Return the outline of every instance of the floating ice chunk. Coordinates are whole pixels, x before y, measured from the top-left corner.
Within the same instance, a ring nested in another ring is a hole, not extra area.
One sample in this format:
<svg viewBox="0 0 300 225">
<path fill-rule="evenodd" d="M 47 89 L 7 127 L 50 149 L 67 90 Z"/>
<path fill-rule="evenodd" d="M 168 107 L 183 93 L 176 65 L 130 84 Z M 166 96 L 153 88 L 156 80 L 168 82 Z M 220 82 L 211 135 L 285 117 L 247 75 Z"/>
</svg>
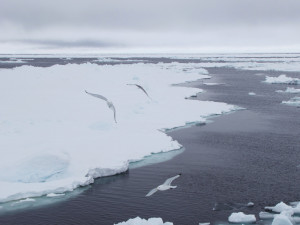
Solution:
<svg viewBox="0 0 300 225">
<path fill-rule="evenodd" d="M 58 197 L 66 195 L 63 193 L 57 193 L 59 194 L 54 193 L 50 193 L 45 196 L 50 197 Z"/>
<path fill-rule="evenodd" d="M 254 205 L 254 203 L 252 202 L 248 202 L 247 205 L 247 207 L 253 207 Z"/>
<path fill-rule="evenodd" d="M 284 74 L 281 75 L 277 77 L 274 77 L 266 76 L 266 78 L 265 82 L 267 83 L 276 84 L 294 84 L 292 85 L 300 84 L 300 79 L 296 78 L 294 78 L 288 77 Z"/>
<path fill-rule="evenodd" d="M 284 211 L 291 210 L 294 208 L 288 205 L 283 202 L 281 202 L 276 205 L 272 207 L 268 206 L 264 208 L 267 210 L 269 210 L 275 212 L 280 213 Z"/>
<path fill-rule="evenodd" d="M 283 104 L 292 105 L 290 106 L 295 106 L 299 107 L 300 105 L 300 97 L 296 97 L 298 96 L 294 97 L 287 101 L 282 101 Z"/>
<path fill-rule="evenodd" d="M 248 95 L 255 95 L 257 94 L 253 92 L 249 92 Z"/>
<path fill-rule="evenodd" d="M 199 223 L 199 225 L 210 225 L 210 222 L 206 222 L 204 223 Z"/>
<path fill-rule="evenodd" d="M 277 215 L 275 216 L 273 221 L 271 225 L 293 225 L 293 224 L 289 216 L 282 214 Z"/>
<path fill-rule="evenodd" d="M 129 220 L 125 222 L 121 222 L 113 225 L 173 225 L 173 223 L 169 222 L 162 222 L 164 221 L 160 218 L 155 218 L 143 219 L 139 217 L 135 217 L 137 218 L 129 219 Z"/>
<path fill-rule="evenodd" d="M 232 223 L 252 223 L 256 222 L 256 216 L 251 214 L 247 215 L 242 212 L 237 212 L 239 213 L 233 213 L 229 216 L 228 221 Z"/>
<path fill-rule="evenodd" d="M 271 213 L 267 212 L 260 212 L 259 214 L 259 218 L 264 220 L 269 219 L 273 219 L 274 218 L 276 214 Z"/>
<path fill-rule="evenodd" d="M 300 93 L 300 89 L 298 89 L 291 87 L 287 87 L 287 89 L 283 91 L 284 90 L 277 90 L 276 92 L 282 93 L 281 92 L 287 93 L 291 93 L 295 94 Z"/>
</svg>

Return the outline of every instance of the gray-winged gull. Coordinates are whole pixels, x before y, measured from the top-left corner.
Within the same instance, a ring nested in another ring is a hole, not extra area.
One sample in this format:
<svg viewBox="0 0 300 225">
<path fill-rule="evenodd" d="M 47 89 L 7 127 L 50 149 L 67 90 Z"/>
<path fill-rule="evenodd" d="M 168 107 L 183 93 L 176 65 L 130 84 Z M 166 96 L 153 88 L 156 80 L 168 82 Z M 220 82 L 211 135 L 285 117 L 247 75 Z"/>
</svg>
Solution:
<svg viewBox="0 0 300 225">
<path fill-rule="evenodd" d="M 148 97 L 149 98 L 151 99 L 147 92 L 146 91 L 141 85 L 135 84 L 126 84 L 129 85 L 136 86 L 137 87 L 143 91 Z"/>
<path fill-rule="evenodd" d="M 175 176 L 167 179 L 164 183 L 153 189 L 145 196 L 148 197 L 152 195 L 157 191 L 163 191 L 176 188 L 178 186 L 171 186 L 171 182 L 176 179 L 180 177 L 182 175 L 180 174 L 179 174 Z"/>
<path fill-rule="evenodd" d="M 117 124 L 116 117 L 116 111 L 114 106 L 113 103 L 103 96 L 102 95 L 90 93 L 85 90 L 86 93 L 94 97 L 99 98 L 107 102 L 107 106 L 114 112 L 114 119 Z"/>
</svg>

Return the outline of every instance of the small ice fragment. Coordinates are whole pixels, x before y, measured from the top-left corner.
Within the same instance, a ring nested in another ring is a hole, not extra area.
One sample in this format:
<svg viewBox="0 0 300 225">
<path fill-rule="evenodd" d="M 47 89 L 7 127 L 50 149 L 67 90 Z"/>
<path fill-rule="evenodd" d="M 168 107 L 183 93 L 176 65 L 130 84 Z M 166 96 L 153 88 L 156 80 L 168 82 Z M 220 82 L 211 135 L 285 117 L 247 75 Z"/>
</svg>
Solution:
<svg viewBox="0 0 300 225">
<path fill-rule="evenodd" d="M 123 222 L 121 222 L 113 225 L 173 225 L 173 223 L 169 222 L 165 222 L 165 224 L 161 218 L 149 218 L 148 220 L 140 218 L 141 217 L 137 217 L 135 218 L 127 220 L 129 221 Z"/>
<path fill-rule="evenodd" d="M 199 225 L 210 225 L 210 222 L 205 222 L 207 223 L 199 223 Z"/>
<path fill-rule="evenodd" d="M 286 90 L 282 91 L 284 90 L 278 90 L 275 92 L 283 93 L 281 92 L 287 93 L 291 93 L 295 94 L 300 93 L 300 89 L 298 89 L 291 87 L 287 87 Z"/>
<path fill-rule="evenodd" d="M 242 212 L 237 212 L 239 213 L 233 213 L 229 216 L 228 221 L 232 223 L 252 223 L 256 222 L 256 216 L 251 214 L 247 215 Z"/>
<path fill-rule="evenodd" d="M 272 207 L 267 206 L 267 207 L 264 208 L 267 210 L 268 210 L 279 213 L 284 212 L 282 211 L 292 210 L 292 207 L 287 205 L 283 202 L 281 202 L 276 205 Z"/>
<path fill-rule="evenodd" d="M 249 202 L 248 204 L 247 202 L 247 207 L 251 207 L 255 205 L 254 204 L 253 202 Z"/>
<path fill-rule="evenodd" d="M 248 95 L 252 95 L 252 96 L 257 94 L 253 92 L 249 92 Z"/>
<path fill-rule="evenodd" d="M 66 194 L 62 193 L 57 193 L 59 194 L 54 193 L 51 193 L 47 194 L 47 197 L 56 197 L 63 196 Z"/>
<path fill-rule="evenodd" d="M 287 101 L 282 101 L 283 104 L 292 105 L 290 106 L 295 106 L 299 107 L 300 105 L 300 97 L 296 97 L 298 96 L 294 97 Z"/>
<path fill-rule="evenodd" d="M 273 219 L 274 218 L 276 214 L 274 214 L 267 212 L 260 212 L 259 214 L 259 218 L 262 219 Z"/>
</svg>

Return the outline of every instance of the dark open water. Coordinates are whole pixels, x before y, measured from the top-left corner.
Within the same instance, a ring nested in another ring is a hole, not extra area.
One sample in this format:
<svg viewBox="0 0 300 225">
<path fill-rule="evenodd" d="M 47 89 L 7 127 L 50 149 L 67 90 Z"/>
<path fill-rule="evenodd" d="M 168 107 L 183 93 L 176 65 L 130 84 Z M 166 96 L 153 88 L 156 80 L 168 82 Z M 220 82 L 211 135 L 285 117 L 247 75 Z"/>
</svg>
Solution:
<svg viewBox="0 0 300 225">
<path fill-rule="evenodd" d="M 194 82 L 193 86 L 204 88 L 206 92 L 198 95 L 198 99 L 224 102 L 240 106 L 247 109 L 213 119 L 214 122 L 206 125 L 177 130 L 170 132 L 171 136 L 184 146 L 185 151 L 169 161 L 130 170 L 126 173 L 116 176 L 98 179 L 95 183 L 84 191 L 68 200 L 42 207 L 12 212 L 5 215 L 0 215 L 0 224 L 98 224 L 103 225 L 117 223 L 138 216 L 143 218 L 156 217 L 162 217 L 164 221 L 170 221 L 177 225 L 192 225 L 201 222 L 208 222 L 227 221 L 228 216 L 233 212 L 240 211 L 257 215 L 265 206 L 274 205 L 281 201 L 287 202 L 300 200 L 300 166 L 300 108 L 280 104 L 282 100 L 287 100 L 295 94 L 276 93 L 275 90 L 286 90 L 286 85 L 273 85 L 262 83 L 266 76 L 253 75 L 262 71 L 245 71 L 228 68 L 208 68 L 209 73 L 213 75 L 212 79 L 206 82 L 213 82 L 224 83 L 224 85 L 210 86 L 204 85 L 200 82 Z M 173 183 L 179 187 L 171 191 L 159 192 L 149 198 L 144 197 L 153 186 L 161 183 L 167 178 L 181 172 L 181 177 Z M 255 202 L 255 207 L 235 210 L 227 206 L 233 203 L 246 204 L 250 201 Z M 283 72 L 274 72 L 267 71 L 268 75 L 277 76 Z M 300 73 L 285 73 L 292 76 L 300 78 Z M 215 211 L 211 209 L 218 203 L 221 210 Z M 256 96 L 249 96 L 247 92 L 256 92 Z M 163 59 L 153 59 L 154 63 Z M 50 63 L 57 64 L 58 60 Z M 45 65 L 41 61 L 39 66 Z"/>
</svg>

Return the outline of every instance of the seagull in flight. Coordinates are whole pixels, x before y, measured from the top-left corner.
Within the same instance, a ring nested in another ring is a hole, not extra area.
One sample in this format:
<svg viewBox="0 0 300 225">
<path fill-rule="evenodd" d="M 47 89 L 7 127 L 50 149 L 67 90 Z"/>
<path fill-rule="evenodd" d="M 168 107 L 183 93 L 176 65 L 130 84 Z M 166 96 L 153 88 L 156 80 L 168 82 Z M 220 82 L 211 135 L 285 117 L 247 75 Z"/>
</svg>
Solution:
<svg viewBox="0 0 300 225">
<path fill-rule="evenodd" d="M 153 189 L 145 196 L 148 197 L 152 195 L 159 190 L 159 191 L 163 191 L 171 189 L 174 189 L 178 186 L 171 186 L 171 182 L 176 179 L 180 177 L 182 175 L 180 174 L 179 174 L 175 176 L 167 179 L 164 183 Z"/>
<path fill-rule="evenodd" d="M 141 85 L 135 84 L 126 84 L 129 85 L 136 86 L 137 87 L 143 91 L 148 97 L 149 98 L 151 99 L 147 92 L 145 90 Z"/>
<path fill-rule="evenodd" d="M 106 101 L 107 105 L 114 113 L 114 119 L 117 124 L 116 117 L 116 111 L 114 106 L 113 103 L 103 96 L 98 94 L 95 94 L 88 92 L 85 90 L 86 93 L 94 97 L 99 98 L 105 101 Z"/>
</svg>

